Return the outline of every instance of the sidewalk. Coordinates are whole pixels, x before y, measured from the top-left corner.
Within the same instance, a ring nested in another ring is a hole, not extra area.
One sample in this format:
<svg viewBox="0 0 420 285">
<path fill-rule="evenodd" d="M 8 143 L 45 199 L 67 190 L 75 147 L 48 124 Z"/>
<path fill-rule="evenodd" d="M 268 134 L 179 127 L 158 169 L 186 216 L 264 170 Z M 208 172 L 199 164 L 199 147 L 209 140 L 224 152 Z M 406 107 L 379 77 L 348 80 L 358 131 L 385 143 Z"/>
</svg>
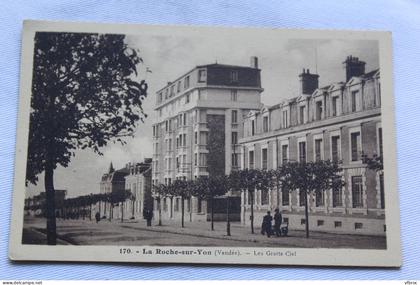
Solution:
<svg viewBox="0 0 420 285">
<path fill-rule="evenodd" d="M 289 230 L 288 236 L 276 237 L 274 236 L 268 237 L 260 233 L 260 227 L 254 225 L 254 234 L 251 233 L 251 227 L 242 225 L 238 222 L 231 223 L 231 236 L 227 236 L 226 226 L 226 222 L 214 222 L 214 231 L 211 231 L 211 222 L 185 222 L 185 227 L 181 228 L 181 222 L 172 220 L 162 220 L 162 226 L 158 226 L 155 220 L 152 227 L 147 227 L 145 221 L 139 220 L 134 222 L 128 221 L 124 223 L 120 223 L 121 227 L 165 233 L 173 233 L 204 238 L 211 238 L 236 241 L 241 242 L 254 242 L 255 246 L 272 245 L 283 247 L 316 248 L 350 248 L 377 249 L 386 248 L 386 237 L 339 234 L 334 234 L 310 231 L 310 237 L 306 238 L 306 231 Z"/>
</svg>

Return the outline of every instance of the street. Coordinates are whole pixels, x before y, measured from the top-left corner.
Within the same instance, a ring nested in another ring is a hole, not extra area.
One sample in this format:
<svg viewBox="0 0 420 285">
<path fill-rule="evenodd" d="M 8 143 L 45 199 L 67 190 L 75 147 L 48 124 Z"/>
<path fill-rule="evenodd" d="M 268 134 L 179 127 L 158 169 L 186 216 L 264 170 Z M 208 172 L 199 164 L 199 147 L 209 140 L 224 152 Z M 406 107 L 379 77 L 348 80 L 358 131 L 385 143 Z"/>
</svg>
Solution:
<svg viewBox="0 0 420 285">
<path fill-rule="evenodd" d="M 289 231 L 288 237 L 273 237 L 269 238 L 259 233 L 259 228 L 255 228 L 255 234 L 251 234 L 249 227 L 245 227 L 236 222 L 231 225 L 232 236 L 226 236 L 226 222 L 215 222 L 215 231 L 210 231 L 210 223 L 198 222 L 186 223 L 186 228 L 181 228 L 178 222 L 164 221 L 164 225 L 147 227 L 144 220 L 127 220 L 122 223 L 116 220 L 111 221 L 103 220 L 97 223 L 93 220 L 67 220 L 57 219 L 57 232 L 59 239 L 58 244 L 93 245 L 133 245 L 138 246 L 142 245 L 157 246 L 213 246 L 262 247 L 291 247 L 314 248 L 349 248 L 372 249 L 386 249 L 386 241 L 385 237 L 322 233 L 318 232 L 311 232 L 309 240 L 305 236 L 305 231 Z M 41 244 L 46 243 L 42 236 L 45 231 L 46 219 L 40 218 L 27 217 L 24 222 L 23 243 L 30 244 Z"/>
</svg>

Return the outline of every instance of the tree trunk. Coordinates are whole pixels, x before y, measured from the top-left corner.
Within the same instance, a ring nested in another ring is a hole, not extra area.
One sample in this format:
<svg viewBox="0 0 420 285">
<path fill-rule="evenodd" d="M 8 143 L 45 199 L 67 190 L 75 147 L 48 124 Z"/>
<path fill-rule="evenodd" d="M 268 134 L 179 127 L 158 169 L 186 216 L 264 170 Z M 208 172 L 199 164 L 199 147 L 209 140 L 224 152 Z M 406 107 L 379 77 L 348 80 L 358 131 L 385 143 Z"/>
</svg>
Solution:
<svg viewBox="0 0 420 285">
<path fill-rule="evenodd" d="M 170 207 L 170 218 L 174 217 L 173 216 L 173 197 L 171 197 L 170 200 L 171 201 L 170 204 L 171 202 Z"/>
<path fill-rule="evenodd" d="M 135 201 L 133 198 L 132 203 L 132 219 L 136 218 L 135 217 Z"/>
<path fill-rule="evenodd" d="M 249 192 L 251 196 L 251 215 L 250 219 L 251 229 L 251 233 L 254 234 L 254 206 L 253 208 L 254 204 L 254 192 L 252 191 Z"/>
<path fill-rule="evenodd" d="M 104 202 L 104 216 L 106 216 L 107 207 L 107 203 L 105 200 Z"/>
<path fill-rule="evenodd" d="M 184 227 L 184 198 L 181 197 L 181 213 L 182 211 L 181 218 L 181 225 L 183 229 Z"/>
<path fill-rule="evenodd" d="M 114 204 L 110 203 L 109 216 L 109 221 L 113 220 L 112 219 L 113 211 L 113 205 Z"/>
<path fill-rule="evenodd" d="M 214 231 L 214 197 L 211 197 L 211 230 Z"/>
<path fill-rule="evenodd" d="M 231 197 L 227 196 L 227 206 L 226 210 L 227 220 L 227 236 L 231 236 L 230 225 L 230 198 Z"/>
<path fill-rule="evenodd" d="M 123 222 L 124 214 L 124 202 L 121 202 L 121 222 Z"/>
<path fill-rule="evenodd" d="M 305 192 L 305 224 L 306 234 L 306 238 L 309 238 L 309 224 L 308 215 L 309 217 L 308 212 L 308 197 L 307 197 L 308 195 L 306 191 Z"/>
<path fill-rule="evenodd" d="M 92 220 L 92 202 L 90 202 L 89 211 L 89 220 Z"/>
<path fill-rule="evenodd" d="M 45 171 L 45 180 L 46 202 L 47 234 L 47 245 L 56 245 L 56 228 L 55 205 L 55 196 L 54 183 L 53 181 L 54 169 L 48 162 Z"/>
<path fill-rule="evenodd" d="M 101 211 L 101 202 L 99 199 L 99 208 L 98 206 L 99 210 L 99 216 L 102 217 L 101 214 L 102 216 Z"/>
<path fill-rule="evenodd" d="M 192 203 L 192 197 L 189 198 L 190 203 L 189 201 L 190 209 L 190 222 L 192 222 L 192 208 L 193 210 Z"/>
<path fill-rule="evenodd" d="M 159 196 L 159 202 L 158 200 L 159 204 L 159 209 L 158 207 L 159 215 L 159 220 L 158 225 L 161 226 L 162 226 L 162 210 L 161 212 L 162 208 L 161 210 L 162 206 L 162 201 L 160 195 Z"/>
</svg>

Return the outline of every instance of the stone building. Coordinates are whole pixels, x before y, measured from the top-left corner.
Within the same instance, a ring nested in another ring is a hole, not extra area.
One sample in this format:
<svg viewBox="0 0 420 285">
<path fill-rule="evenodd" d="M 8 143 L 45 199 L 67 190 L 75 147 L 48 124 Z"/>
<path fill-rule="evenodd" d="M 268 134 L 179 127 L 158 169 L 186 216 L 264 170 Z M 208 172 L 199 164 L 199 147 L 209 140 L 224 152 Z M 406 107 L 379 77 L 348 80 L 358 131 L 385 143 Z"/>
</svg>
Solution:
<svg viewBox="0 0 420 285">
<path fill-rule="evenodd" d="M 299 96 L 282 102 L 274 106 L 266 106 L 257 111 L 250 111 L 243 123 L 244 137 L 239 140 L 241 147 L 241 168 L 275 169 L 287 161 L 303 161 L 332 160 L 341 161 L 345 186 L 338 192 L 329 191 L 308 197 L 310 230 L 346 233 L 385 235 L 384 200 L 384 177 L 382 171 L 375 171 L 367 168 L 362 159 L 362 154 L 369 156 L 382 155 L 381 101 L 380 90 L 380 70 L 365 72 L 365 62 L 349 55 L 344 62 L 346 73 L 343 81 L 319 87 L 318 83 L 319 75 L 313 74 L 308 70 L 303 70 L 299 76 L 300 86 Z M 255 220 L 258 225 L 267 210 L 273 210 L 278 207 L 282 211 L 284 219 L 289 222 L 289 227 L 293 229 L 304 229 L 306 221 L 304 215 L 304 192 L 300 193 L 296 190 L 290 192 L 272 190 L 268 192 L 255 192 Z M 245 224 L 249 223 L 250 212 L 249 193 L 242 193 L 241 206 L 241 221 Z"/>
<path fill-rule="evenodd" d="M 108 172 L 102 175 L 102 176 L 100 184 L 100 193 L 104 194 L 109 193 L 122 193 L 125 189 L 125 176 L 129 174 L 129 171 L 127 167 L 117 170 L 114 169 L 112 162 L 111 161 L 110 166 Z"/>
<path fill-rule="evenodd" d="M 243 134 L 243 117 L 251 110 L 259 110 L 261 106 L 261 89 L 260 71 L 257 57 L 251 57 L 251 66 L 243 66 L 227 65 L 218 63 L 198 66 L 170 82 L 157 92 L 156 103 L 157 120 L 153 126 L 153 164 L 152 183 L 156 185 L 161 183 L 170 184 L 176 179 L 195 179 L 200 176 L 207 176 L 211 172 L 228 174 L 231 170 L 239 167 L 239 139 Z M 194 220 L 202 220 L 207 219 L 207 207 L 206 202 L 193 198 L 191 202 L 185 201 L 187 214 Z M 162 206 L 164 218 L 177 218 L 180 214 L 181 202 L 179 197 L 172 199 L 162 199 Z M 236 198 L 239 207 L 240 200 L 238 194 Z M 237 216 L 239 220 L 239 210 Z"/>
<path fill-rule="evenodd" d="M 153 199 L 151 191 L 151 174 L 152 170 L 151 168 L 152 158 L 146 158 L 143 162 L 139 163 L 130 164 L 128 165 L 129 173 L 125 178 L 125 189 L 130 191 L 133 195 L 134 199 L 130 201 L 126 201 L 126 216 L 143 219 L 143 209 L 153 210 Z"/>
</svg>

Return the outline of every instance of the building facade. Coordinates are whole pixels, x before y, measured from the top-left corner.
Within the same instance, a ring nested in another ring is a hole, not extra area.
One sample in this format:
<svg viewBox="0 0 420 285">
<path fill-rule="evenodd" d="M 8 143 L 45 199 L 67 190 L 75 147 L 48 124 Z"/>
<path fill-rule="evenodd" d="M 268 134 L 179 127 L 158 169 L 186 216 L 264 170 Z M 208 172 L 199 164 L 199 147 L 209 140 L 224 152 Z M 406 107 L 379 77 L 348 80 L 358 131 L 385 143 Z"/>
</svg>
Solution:
<svg viewBox="0 0 420 285">
<path fill-rule="evenodd" d="M 101 181 L 100 184 L 100 193 L 104 194 L 109 193 L 122 193 L 125 189 L 125 176 L 129 174 L 129 171 L 127 167 L 116 170 L 114 168 L 112 163 L 111 161 L 110 166 L 108 172 L 102 175 Z"/>
<path fill-rule="evenodd" d="M 143 163 L 139 163 L 129 164 L 128 168 L 130 173 L 125 177 L 125 189 L 130 191 L 134 197 L 131 201 L 127 201 L 126 204 L 127 204 L 125 208 L 127 212 L 126 214 L 132 217 L 143 219 L 143 210 L 153 210 L 153 201 L 151 185 L 152 169 L 151 170 L 152 158 L 145 158 Z"/>
<path fill-rule="evenodd" d="M 311 230 L 344 233 L 384 235 L 386 230 L 384 211 L 384 192 L 383 171 L 375 171 L 367 168 L 362 159 L 362 154 L 369 157 L 382 154 L 381 100 L 380 93 L 380 73 L 378 69 L 365 73 L 365 62 L 350 56 L 344 62 L 346 73 L 343 82 L 334 83 L 323 87 L 318 86 L 318 75 L 305 70 L 299 75 L 300 85 L 300 95 L 270 107 L 264 107 L 257 111 L 251 111 L 243 122 L 244 136 L 240 141 L 241 147 L 241 168 L 276 169 L 288 161 L 306 161 L 329 160 L 339 161 L 342 168 L 342 173 L 345 184 L 340 191 L 329 191 L 308 196 L 309 206 L 309 226 Z M 257 191 L 255 195 L 255 221 L 260 221 L 267 210 L 280 209 L 283 214 L 284 220 L 288 222 L 291 229 L 305 229 L 304 198 L 305 193 L 295 190 L 291 192 L 273 189 L 267 192 Z M 250 203 L 248 193 L 243 192 L 241 199 L 241 222 L 247 225 L 250 220 Z"/>
<path fill-rule="evenodd" d="M 231 170 L 239 167 L 239 140 L 243 135 L 243 118 L 251 110 L 259 110 L 261 106 L 261 89 L 260 71 L 257 58 L 251 57 L 251 66 L 239 66 L 219 64 L 213 64 L 198 66 L 168 84 L 157 92 L 156 103 L 157 120 L 153 126 L 153 162 L 152 183 L 156 185 L 161 183 L 170 184 L 176 179 L 195 179 L 200 176 L 206 176 L 212 173 L 228 174 Z M 185 202 L 187 212 L 193 220 L 202 220 L 207 219 L 207 203 L 194 198 L 190 201 Z M 181 199 L 176 197 L 172 199 L 162 199 L 163 216 L 167 218 L 177 218 L 180 214 Z"/>
</svg>

